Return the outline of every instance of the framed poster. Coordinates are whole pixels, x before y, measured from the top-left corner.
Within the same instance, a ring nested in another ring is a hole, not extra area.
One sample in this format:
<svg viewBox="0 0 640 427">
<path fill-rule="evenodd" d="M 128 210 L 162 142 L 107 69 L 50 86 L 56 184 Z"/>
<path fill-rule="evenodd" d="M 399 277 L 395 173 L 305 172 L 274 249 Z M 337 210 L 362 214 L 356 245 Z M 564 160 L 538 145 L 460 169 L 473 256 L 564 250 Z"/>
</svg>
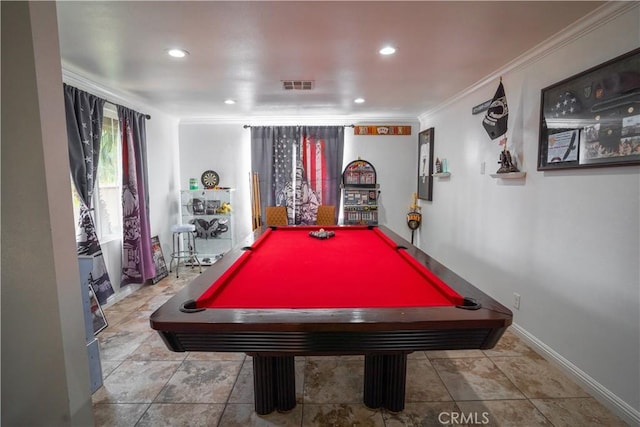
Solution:
<svg viewBox="0 0 640 427">
<path fill-rule="evenodd" d="M 93 328 L 94 336 L 104 329 L 108 326 L 104 313 L 97 299 L 92 285 L 89 283 L 89 301 Z"/>
<path fill-rule="evenodd" d="M 640 164 L 640 48 L 632 51 L 541 90 L 540 125 L 538 155 L 538 171 L 574 168 L 634 165 Z"/>
<path fill-rule="evenodd" d="M 162 279 L 168 276 L 168 271 L 159 240 L 158 236 L 153 236 L 151 240 L 152 244 L 153 257 L 156 273 L 155 277 L 151 280 L 154 285 Z"/>
<path fill-rule="evenodd" d="M 418 148 L 418 189 L 417 196 L 419 199 L 432 201 L 433 193 L 433 164 L 434 142 L 434 128 L 430 128 L 419 133 Z"/>
</svg>

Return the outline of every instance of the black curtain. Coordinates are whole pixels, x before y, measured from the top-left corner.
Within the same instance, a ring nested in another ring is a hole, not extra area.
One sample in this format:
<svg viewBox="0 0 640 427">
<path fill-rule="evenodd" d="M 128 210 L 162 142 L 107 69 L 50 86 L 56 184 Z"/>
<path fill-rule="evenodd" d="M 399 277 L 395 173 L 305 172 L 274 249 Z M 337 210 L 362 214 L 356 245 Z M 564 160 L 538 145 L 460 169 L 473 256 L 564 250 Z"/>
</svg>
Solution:
<svg viewBox="0 0 640 427">
<path fill-rule="evenodd" d="M 100 244 L 98 240 L 92 215 L 92 202 L 98 165 L 100 148 L 104 106 L 105 100 L 71 86 L 64 84 L 64 93 L 70 167 L 72 179 L 80 199 L 79 232 L 77 239 L 77 254 L 92 256 L 94 261 L 91 277 L 91 284 L 96 297 L 101 304 L 106 303 L 107 299 L 114 291 L 105 266 Z"/>
</svg>

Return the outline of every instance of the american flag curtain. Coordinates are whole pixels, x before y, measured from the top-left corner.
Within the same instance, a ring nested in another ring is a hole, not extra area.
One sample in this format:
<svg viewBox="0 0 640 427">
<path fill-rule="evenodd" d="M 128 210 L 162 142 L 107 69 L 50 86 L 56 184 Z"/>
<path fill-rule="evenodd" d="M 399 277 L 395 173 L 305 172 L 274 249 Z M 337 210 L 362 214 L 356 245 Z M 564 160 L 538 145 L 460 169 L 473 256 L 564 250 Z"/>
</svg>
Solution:
<svg viewBox="0 0 640 427">
<path fill-rule="evenodd" d="M 84 255 L 93 257 L 93 266 L 90 279 L 92 288 L 100 304 L 105 304 L 109 296 L 114 293 L 95 228 L 95 224 L 91 213 L 93 194 L 96 179 L 100 148 L 103 111 L 105 100 L 71 86 L 64 84 L 65 106 L 70 166 L 72 179 L 78 194 L 81 200 L 79 218 L 79 232 L 76 237 L 78 255 Z"/>
<path fill-rule="evenodd" d="M 262 210 L 264 212 L 266 206 L 286 206 L 290 224 L 315 224 L 317 216 L 317 209 L 320 204 L 339 205 L 340 187 L 339 189 L 344 145 L 344 127 L 312 127 L 290 126 L 288 127 L 252 127 L 252 170 L 259 174 Z"/>
</svg>

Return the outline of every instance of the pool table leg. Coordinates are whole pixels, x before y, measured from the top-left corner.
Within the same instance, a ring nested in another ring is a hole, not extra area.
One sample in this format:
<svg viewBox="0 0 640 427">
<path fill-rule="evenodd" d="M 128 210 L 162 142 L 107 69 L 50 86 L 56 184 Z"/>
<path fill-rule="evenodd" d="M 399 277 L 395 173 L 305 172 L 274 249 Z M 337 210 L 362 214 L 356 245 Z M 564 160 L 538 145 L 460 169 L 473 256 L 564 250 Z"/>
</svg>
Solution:
<svg viewBox="0 0 640 427">
<path fill-rule="evenodd" d="M 295 385 L 295 362 L 293 356 L 259 356 L 253 355 L 255 410 L 259 415 L 265 415 L 277 410 L 283 412 L 291 410 L 296 406 Z"/>
<path fill-rule="evenodd" d="M 373 408 L 383 407 L 392 412 L 399 412 L 404 409 L 405 401 L 406 370 L 407 362 L 407 353 L 398 353 L 396 354 L 373 354 L 365 355 L 364 386 L 364 391 L 363 400 L 366 406 Z"/>
</svg>

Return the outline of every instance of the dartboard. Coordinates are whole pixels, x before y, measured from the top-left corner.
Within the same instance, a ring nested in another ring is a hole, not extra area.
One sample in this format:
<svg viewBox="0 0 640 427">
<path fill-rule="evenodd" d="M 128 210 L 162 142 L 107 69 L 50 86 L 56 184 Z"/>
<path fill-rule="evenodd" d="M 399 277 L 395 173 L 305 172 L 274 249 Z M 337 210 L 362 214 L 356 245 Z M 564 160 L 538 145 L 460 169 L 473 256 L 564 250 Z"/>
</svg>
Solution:
<svg viewBox="0 0 640 427">
<path fill-rule="evenodd" d="M 213 188 L 217 186 L 219 182 L 219 178 L 218 174 L 214 171 L 210 170 L 208 170 L 203 173 L 201 177 L 201 181 L 204 187 L 207 188 Z"/>
</svg>

